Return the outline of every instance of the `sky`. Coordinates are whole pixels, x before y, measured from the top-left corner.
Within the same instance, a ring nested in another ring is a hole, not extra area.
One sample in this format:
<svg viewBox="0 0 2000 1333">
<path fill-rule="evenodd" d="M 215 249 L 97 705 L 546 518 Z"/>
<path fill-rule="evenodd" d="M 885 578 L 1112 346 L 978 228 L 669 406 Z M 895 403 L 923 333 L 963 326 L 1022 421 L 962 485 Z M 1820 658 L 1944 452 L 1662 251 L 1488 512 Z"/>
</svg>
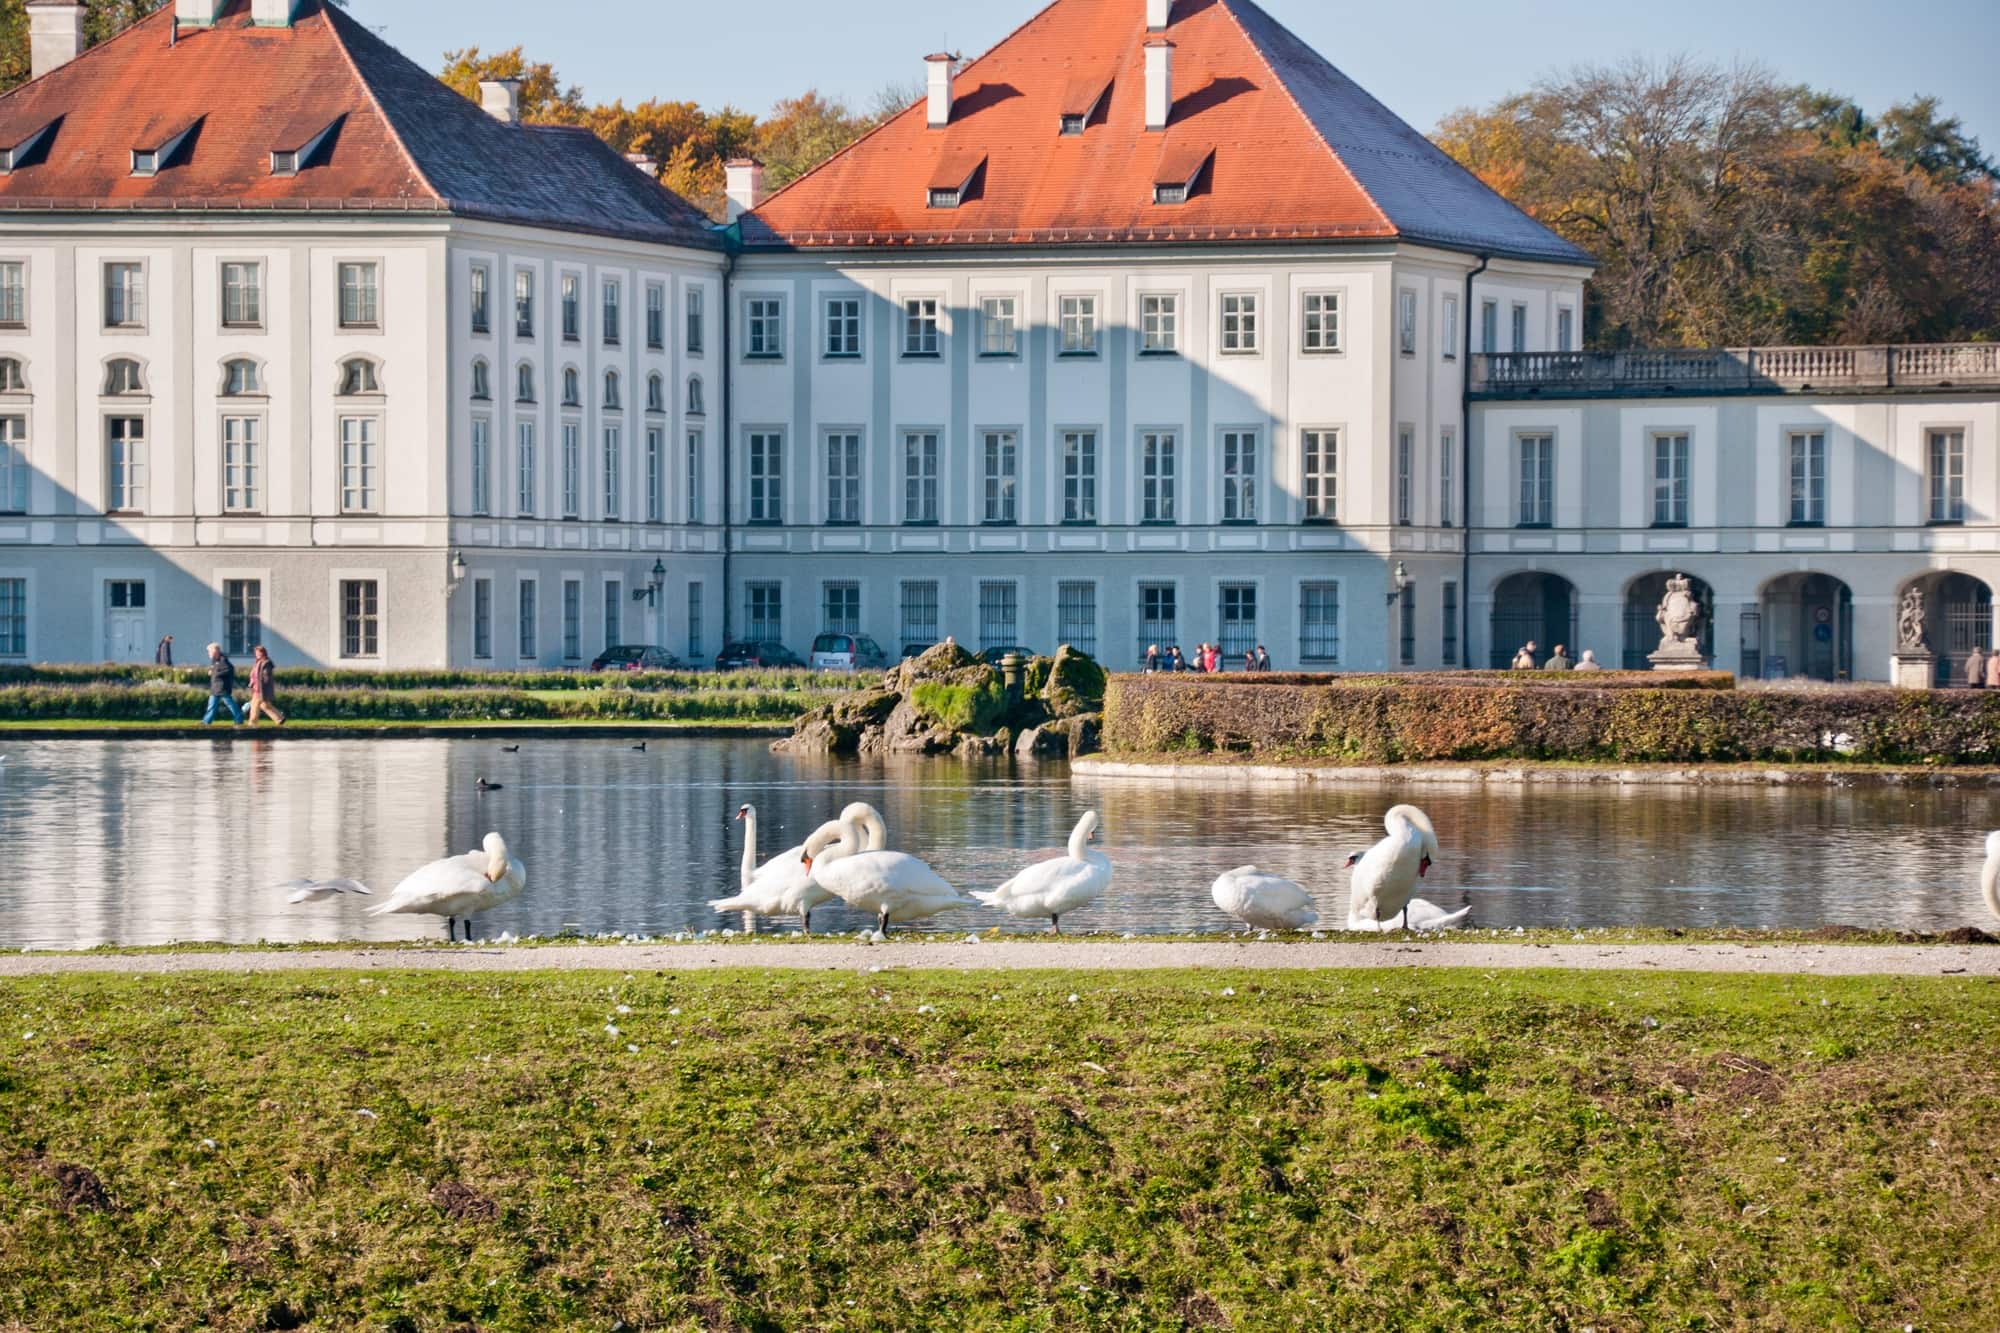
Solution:
<svg viewBox="0 0 2000 1333">
<path fill-rule="evenodd" d="M 1263 7 L 1417 128 L 1427 131 L 1457 106 L 1483 105 L 1578 64 L 1613 61 L 1634 53 L 1688 53 L 1724 62 L 1743 60 L 1766 64 L 1782 78 L 1842 93 L 1874 112 L 1921 91 L 1935 94 L 1993 156 L 2000 153 L 2000 0 L 1818 0 L 1796 5 L 1764 0 L 1681 0 L 1636 5 L 1612 0 L 1429 0 L 1393 5 L 1346 0 L 1258 0 Z M 940 49 L 980 54 L 1034 13 L 1042 0 L 761 0 L 745 5 L 703 0 L 350 0 L 350 11 L 426 68 L 437 68 L 443 51 L 472 44 L 488 50 L 524 45 L 531 59 L 550 61 L 592 101 L 693 100 L 710 109 L 727 103 L 761 114 L 780 98 L 814 87 L 863 108 L 887 85 L 918 82 L 923 54 Z"/>
</svg>

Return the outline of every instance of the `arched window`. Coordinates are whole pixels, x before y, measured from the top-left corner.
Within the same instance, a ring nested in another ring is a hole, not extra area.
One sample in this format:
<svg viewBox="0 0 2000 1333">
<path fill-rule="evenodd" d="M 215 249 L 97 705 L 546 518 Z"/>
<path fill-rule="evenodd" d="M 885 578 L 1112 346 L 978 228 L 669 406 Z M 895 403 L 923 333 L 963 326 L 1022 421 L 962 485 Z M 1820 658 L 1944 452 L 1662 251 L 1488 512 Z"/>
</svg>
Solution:
<svg viewBox="0 0 2000 1333">
<path fill-rule="evenodd" d="M 118 395 L 139 394 L 145 391 L 141 366 L 136 360 L 125 358 L 114 358 L 106 363 L 106 373 L 103 391 L 105 395 Z"/>
<path fill-rule="evenodd" d="M 659 373 L 649 374 L 647 382 L 646 407 L 650 412 L 664 412 L 664 379 Z"/>
<path fill-rule="evenodd" d="M 381 393 L 376 363 L 372 359 L 357 356 L 348 358 L 340 363 L 340 375 L 337 393 L 342 396 L 369 395 Z"/>
<path fill-rule="evenodd" d="M 702 382 L 699 376 L 691 376 L 688 382 L 687 405 L 687 413 L 691 415 L 702 415 L 705 411 L 703 397 L 703 389 Z"/>
<path fill-rule="evenodd" d="M 564 406 L 580 406 L 580 380 L 577 370 L 573 367 L 565 367 L 562 376 L 562 394 L 561 401 Z"/>
<path fill-rule="evenodd" d="M 0 357 L 0 393 L 20 394 L 28 392 L 23 364 L 17 357 Z"/>
<path fill-rule="evenodd" d="M 536 401 L 534 373 L 533 366 L 527 362 L 521 362 L 517 369 L 517 378 L 516 401 L 522 403 L 532 403 Z"/>
<path fill-rule="evenodd" d="M 606 371 L 604 386 L 604 394 L 603 407 L 608 410 L 619 410 L 622 405 L 619 376 L 617 370 Z"/>
<path fill-rule="evenodd" d="M 471 370 L 471 396 L 474 400 L 483 401 L 491 400 L 491 392 L 489 366 L 485 359 L 474 359 Z"/>
<path fill-rule="evenodd" d="M 245 358 L 237 358 L 224 361 L 222 395 L 227 396 L 257 395 L 264 392 L 258 367 L 255 361 Z"/>
</svg>

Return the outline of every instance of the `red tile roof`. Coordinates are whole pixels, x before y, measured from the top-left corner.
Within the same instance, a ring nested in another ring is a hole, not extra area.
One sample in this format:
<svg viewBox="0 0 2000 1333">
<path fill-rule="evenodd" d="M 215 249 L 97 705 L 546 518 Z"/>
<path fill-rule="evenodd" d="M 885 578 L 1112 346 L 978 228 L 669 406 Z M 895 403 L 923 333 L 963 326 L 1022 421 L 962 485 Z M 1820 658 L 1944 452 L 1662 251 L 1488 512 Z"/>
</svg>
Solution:
<svg viewBox="0 0 2000 1333">
<path fill-rule="evenodd" d="M 232 0 L 214 28 L 174 30 L 170 5 L 0 99 L 0 145 L 19 143 L 53 121 L 57 129 L 26 165 L 0 176 L 0 211 L 399 211 L 446 213 L 656 242 L 714 247 L 720 242 L 701 213 L 633 168 L 592 134 L 549 127 L 503 125 L 407 59 L 337 8 L 307 0 L 290 28 L 252 26 L 248 0 Z M 199 119 L 199 128 L 156 175 L 133 177 L 131 151 L 152 146 Z M 271 152 L 298 149 L 337 119 L 339 126 L 295 175 L 273 175 Z"/>
<path fill-rule="evenodd" d="M 907 110 L 742 218 L 743 243 L 749 248 L 1052 245 L 1121 242 L 1405 239 L 1472 251 L 1584 265 L 1592 261 L 1489 189 L 1247 0 L 1177 0 L 1166 34 L 1147 32 L 1144 0 L 1057 0 L 957 75 L 951 124 L 929 129 L 922 104 Z M 1144 130 L 1145 44 L 1163 37 L 1172 42 L 1174 107 L 1165 131 Z M 943 161 L 985 157 L 981 188 L 955 209 L 929 209 L 926 188 Z M 1154 204 L 1154 183 L 1187 179 L 1182 165 L 1205 160 L 1214 155 L 1185 204 Z M 1060 136 L 1060 122 L 1109 80 L 1110 90 L 1082 136 Z"/>
</svg>

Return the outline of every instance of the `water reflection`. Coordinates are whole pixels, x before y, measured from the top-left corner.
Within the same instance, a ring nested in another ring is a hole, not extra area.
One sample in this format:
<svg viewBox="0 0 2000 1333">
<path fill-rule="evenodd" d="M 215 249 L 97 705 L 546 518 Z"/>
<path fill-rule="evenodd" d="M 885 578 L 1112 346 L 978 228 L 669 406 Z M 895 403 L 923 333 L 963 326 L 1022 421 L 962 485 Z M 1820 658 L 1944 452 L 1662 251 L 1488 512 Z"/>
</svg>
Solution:
<svg viewBox="0 0 2000 1333">
<path fill-rule="evenodd" d="M 1060 846 L 1081 809 L 1099 807 L 1119 878 L 1103 901 L 1073 918 L 1076 930 L 1173 931 L 1222 927 L 1206 889 L 1219 870 L 1251 862 L 1316 887 L 1326 916 L 1345 915 L 1344 857 L 1380 837 L 1380 811 L 1412 796 L 1433 815 L 1446 851 L 1424 894 L 1448 906 L 1472 901 L 1479 925 L 1661 925 L 1807 927 L 1826 923 L 1931 930 L 1982 922 L 1974 880 L 1995 800 L 1983 790 L 1859 788 L 1345 787 L 1297 790 L 1070 778 L 1066 766 L 924 761 L 837 763 L 771 756 L 760 741 L 657 743 L 643 754 L 618 741 L 527 741 L 516 755 L 489 741 L 274 742 L 220 739 L 185 742 L 53 742 L 15 746 L 0 773 L 0 946 L 80 947 L 108 941 L 392 939 L 442 935 L 427 918 L 368 918 L 365 901 L 292 907 L 267 887 L 295 876 L 355 875 L 384 893 L 412 868 L 500 828 L 531 872 L 527 895 L 481 919 L 481 933 L 625 930 L 657 933 L 731 925 L 704 905 L 734 888 L 741 830 L 729 817 L 743 800 L 759 805 L 766 855 L 797 841 L 847 800 L 869 800 L 885 811 L 894 845 L 924 856 L 961 887 L 991 887 L 1038 852 Z M 986 910 L 942 915 L 931 928 L 966 932 L 1004 919 Z M 853 929 L 860 918 L 823 908 L 822 928 Z M 499 793 L 474 792 L 479 775 L 505 784 Z"/>
</svg>

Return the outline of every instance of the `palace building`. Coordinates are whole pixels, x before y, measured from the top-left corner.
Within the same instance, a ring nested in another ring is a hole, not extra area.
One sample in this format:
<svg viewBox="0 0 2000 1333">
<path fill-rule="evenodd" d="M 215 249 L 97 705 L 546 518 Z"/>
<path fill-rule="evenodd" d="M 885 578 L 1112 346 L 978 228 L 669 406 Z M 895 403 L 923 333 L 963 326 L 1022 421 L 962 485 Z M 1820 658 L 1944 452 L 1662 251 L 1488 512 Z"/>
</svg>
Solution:
<svg viewBox="0 0 2000 1333">
<path fill-rule="evenodd" d="M 731 222 L 719 228 L 585 132 L 520 124 L 512 87 L 490 83 L 474 106 L 321 0 L 182 0 L 85 52 L 71 0 L 29 0 L 36 78 L 0 100 L 0 661 L 147 659 L 162 632 L 329 666 L 579 666 L 609 642 L 651 642 L 700 661 L 734 637 L 805 647 L 821 631 L 865 633 L 896 652 L 951 636 L 975 646 L 1075 644 L 1128 668 L 1153 644 L 1264 646 L 1279 666 L 1331 670 L 1503 665 L 1525 639 L 1643 666 L 1665 580 L 1684 571 L 1707 609 L 1717 665 L 1751 674 L 1887 679 L 1898 598 L 1918 584 L 1943 662 L 1993 638 L 1991 584 L 2000 578 L 2000 350 L 1993 345 L 1591 353 L 1577 350 L 1590 258 L 1500 198 L 1248 0 L 1055 0 L 981 58 L 928 57 L 926 99 L 768 199 L 754 163 L 730 165 Z"/>
</svg>

